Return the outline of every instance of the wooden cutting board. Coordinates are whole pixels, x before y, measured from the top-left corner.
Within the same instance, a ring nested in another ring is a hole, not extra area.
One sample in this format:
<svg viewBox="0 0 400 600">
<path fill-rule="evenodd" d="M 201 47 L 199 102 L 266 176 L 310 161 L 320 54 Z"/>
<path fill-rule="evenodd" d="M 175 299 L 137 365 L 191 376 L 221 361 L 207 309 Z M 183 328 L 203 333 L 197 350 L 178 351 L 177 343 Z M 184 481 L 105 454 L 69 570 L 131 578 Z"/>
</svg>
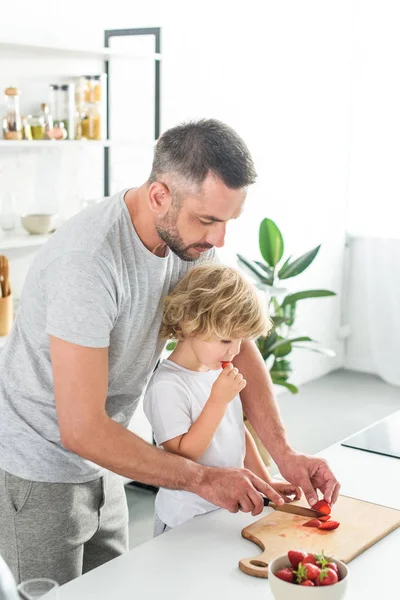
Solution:
<svg viewBox="0 0 400 600">
<path fill-rule="evenodd" d="M 256 544 L 263 550 L 262 554 L 251 558 L 240 560 L 239 567 L 242 571 L 250 575 L 264 578 L 268 577 L 268 565 L 276 556 L 283 555 L 291 549 L 299 549 L 319 554 L 323 549 L 325 555 L 337 558 L 347 563 L 388 534 L 400 526 L 400 511 L 371 503 L 344 496 L 340 496 L 333 508 L 331 518 L 340 522 L 340 528 L 330 531 L 325 531 L 303 526 L 310 519 L 308 518 L 281 512 L 276 510 L 243 529 L 242 536 Z M 309 506 L 304 498 L 300 501 L 293 503 L 301 506 Z"/>
</svg>

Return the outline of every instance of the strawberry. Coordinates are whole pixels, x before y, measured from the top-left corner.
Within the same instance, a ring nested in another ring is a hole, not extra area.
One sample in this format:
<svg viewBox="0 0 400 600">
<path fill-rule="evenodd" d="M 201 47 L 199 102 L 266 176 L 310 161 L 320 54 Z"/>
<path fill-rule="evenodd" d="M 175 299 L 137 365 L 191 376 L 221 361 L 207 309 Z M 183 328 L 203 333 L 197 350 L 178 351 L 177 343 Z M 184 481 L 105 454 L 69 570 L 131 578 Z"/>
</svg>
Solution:
<svg viewBox="0 0 400 600">
<path fill-rule="evenodd" d="M 324 567 L 321 571 L 320 575 L 317 581 L 319 580 L 319 585 L 324 586 L 328 585 L 332 585 L 338 582 L 338 576 L 335 570 L 330 568 Z"/>
<path fill-rule="evenodd" d="M 306 564 L 299 563 L 297 570 L 293 573 L 295 577 L 295 583 L 301 584 L 305 580 L 314 580 L 318 578 L 320 574 L 321 569 L 320 571 L 319 567 L 310 563 L 304 563 Z"/>
<path fill-rule="evenodd" d="M 307 563 L 311 563 L 312 564 L 317 565 L 317 561 L 314 554 L 308 554 L 302 561 L 303 565 Z"/>
<path fill-rule="evenodd" d="M 311 586 L 309 587 L 316 585 L 310 580 L 306 580 L 304 581 L 299 585 L 304 586 Z"/>
<path fill-rule="evenodd" d="M 319 527 L 321 524 L 321 520 L 319 519 L 313 519 L 311 520 L 306 522 L 303 526 L 310 527 Z"/>
<path fill-rule="evenodd" d="M 232 362 L 228 361 L 225 361 L 221 362 L 221 368 L 223 369 L 229 365 L 232 365 Z"/>
<path fill-rule="evenodd" d="M 294 550 L 290 550 L 288 553 L 288 558 L 293 568 L 295 569 L 298 567 L 299 563 L 303 561 L 303 559 L 307 556 L 305 552 Z"/>
<path fill-rule="evenodd" d="M 321 500 L 312 506 L 313 510 L 316 510 L 323 513 L 325 515 L 329 515 L 331 512 L 331 506 L 329 503 L 324 500 Z"/>
<path fill-rule="evenodd" d="M 276 572 L 275 575 L 277 577 L 284 581 L 292 583 L 293 581 L 293 574 L 291 569 L 289 568 L 285 568 Z"/>
<path fill-rule="evenodd" d="M 328 562 L 323 553 L 319 554 L 308 554 L 302 561 L 303 565 L 306 563 L 310 563 L 318 566 L 322 568 L 326 566 Z"/>
<path fill-rule="evenodd" d="M 323 530 L 333 530 L 338 528 L 340 524 L 339 522 L 335 521 L 327 521 L 327 522 L 320 523 L 322 524 L 318 527 L 318 529 Z"/>
<path fill-rule="evenodd" d="M 306 564 L 302 565 L 304 570 L 305 570 L 307 580 L 313 580 L 317 579 L 320 574 L 321 570 L 318 566 L 311 563 L 304 563 Z"/>
<path fill-rule="evenodd" d="M 335 570 L 339 577 L 339 572 L 337 564 L 332 562 L 328 562 L 326 566 L 327 568 L 331 568 L 331 569 Z"/>
<path fill-rule="evenodd" d="M 327 516 L 318 517 L 318 521 L 319 520 L 323 522 L 326 522 L 330 520 L 331 518 L 331 516 L 329 515 L 325 515 Z"/>
</svg>

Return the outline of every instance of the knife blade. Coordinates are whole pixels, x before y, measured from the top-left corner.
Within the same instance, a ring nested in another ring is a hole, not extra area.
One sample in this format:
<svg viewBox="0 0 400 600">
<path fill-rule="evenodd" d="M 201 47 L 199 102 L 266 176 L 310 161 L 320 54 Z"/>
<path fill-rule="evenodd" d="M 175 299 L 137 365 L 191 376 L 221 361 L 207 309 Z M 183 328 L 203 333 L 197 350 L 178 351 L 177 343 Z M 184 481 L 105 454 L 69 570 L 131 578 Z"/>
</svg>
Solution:
<svg viewBox="0 0 400 600">
<path fill-rule="evenodd" d="M 279 506 L 272 502 L 266 497 L 264 497 L 264 506 L 268 506 L 276 510 L 305 517 L 316 518 L 318 519 L 319 517 L 326 516 L 321 512 L 313 509 L 300 506 L 290 503 L 286 503 Z"/>
</svg>

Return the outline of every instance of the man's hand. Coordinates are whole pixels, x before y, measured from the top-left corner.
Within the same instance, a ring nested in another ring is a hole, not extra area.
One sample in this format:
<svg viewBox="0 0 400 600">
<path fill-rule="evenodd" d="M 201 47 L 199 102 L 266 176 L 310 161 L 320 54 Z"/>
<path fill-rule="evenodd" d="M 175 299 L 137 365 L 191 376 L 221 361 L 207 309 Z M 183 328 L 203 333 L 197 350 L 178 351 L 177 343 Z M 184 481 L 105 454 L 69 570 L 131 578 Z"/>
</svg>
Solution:
<svg viewBox="0 0 400 600">
<path fill-rule="evenodd" d="M 278 464 L 279 469 L 282 476 L 291 483 L 301 487 L 310 506 L 312 506 L 318 501 L 317 490 L 320 490 L 323 495 L 325 500 L 331 504 L 335 503 L 339 495 L 340 485 L 331 470 L 327 462 L 323 459 L 303 454 L 292 452 L 294 453 L 285 454 Z"/>
<path fill-rule="evenodd" d="M 233 513 L 240 511 L 249 512 L 254 516 L 260 514 L 264 507 L 263 496 L 267 497 L 276 504 L 280 505 L 284 504 L 284 500 L 281 494 L 276 491 L 268 484 L 255 475 L 250 471 L 246 469 L 230 469 L 214 468 L 210 467 L 205 469 L 195 492 L 210 502 L 228 510 Z"/>
</svg>

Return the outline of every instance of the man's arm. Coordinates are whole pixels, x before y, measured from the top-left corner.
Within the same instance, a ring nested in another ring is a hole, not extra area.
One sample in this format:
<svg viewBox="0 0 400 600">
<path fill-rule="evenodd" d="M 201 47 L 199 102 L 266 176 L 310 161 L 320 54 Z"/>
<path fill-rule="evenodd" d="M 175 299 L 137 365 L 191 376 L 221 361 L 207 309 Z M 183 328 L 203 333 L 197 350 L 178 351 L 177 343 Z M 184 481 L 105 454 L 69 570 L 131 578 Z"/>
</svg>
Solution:
<svg viewBox="0 0 400 600">
<path fill-rule="evenodd" d="M 340 486 L 325 460 L 298 453 L 290 445 L 274 396 L 272 382 L 261 355 L 254 342 L 247 341 L 242 344 L 241 351 L 233 361 L 247 382 L 246 388 L 241 392 L 241 398 L 245 414 L 265 446 L 278 466 L 282 475 L 287 481 L 301 487 L 308 501 L 311 506 L 318 501 L 317 490 L 321 491 L 328 502 L 335 503 L 339 494 Z"/>
<path fill-rule="evenodd" d="M 198 494 L 210 501 L 233 512 L 240 510 L 258 515 L 264 507 L 260 493 L 267 495 L 271 490 L 267 484 L 245 469 L 220 469 L 205 467 L 182 457 L 157 449 L 109 418 L 105 410 L 108 385 L 108 348 L 89 348 L 76 345 L 49 335 L 55 396 L 61 442 L 68 450 L 121 475 L 150 484 L 175 489 L 185 489 Z M 283 503 L 282 497 L 275 492 L 274 502 Z"/>
<path fill-rule="evenodd" d="M 275 398 L 271 378 L 260 353 L 254 342 L 243 341 L 240 353 L 234 358 L 233 363 L 243 375 L 247 382 L 246 388 L 240 394 L 245 414 L 274 460 L 278 464 L 281 456 L 285 454 L 294 453 L 294 449 L 290 446 Z"/>
</svg>

